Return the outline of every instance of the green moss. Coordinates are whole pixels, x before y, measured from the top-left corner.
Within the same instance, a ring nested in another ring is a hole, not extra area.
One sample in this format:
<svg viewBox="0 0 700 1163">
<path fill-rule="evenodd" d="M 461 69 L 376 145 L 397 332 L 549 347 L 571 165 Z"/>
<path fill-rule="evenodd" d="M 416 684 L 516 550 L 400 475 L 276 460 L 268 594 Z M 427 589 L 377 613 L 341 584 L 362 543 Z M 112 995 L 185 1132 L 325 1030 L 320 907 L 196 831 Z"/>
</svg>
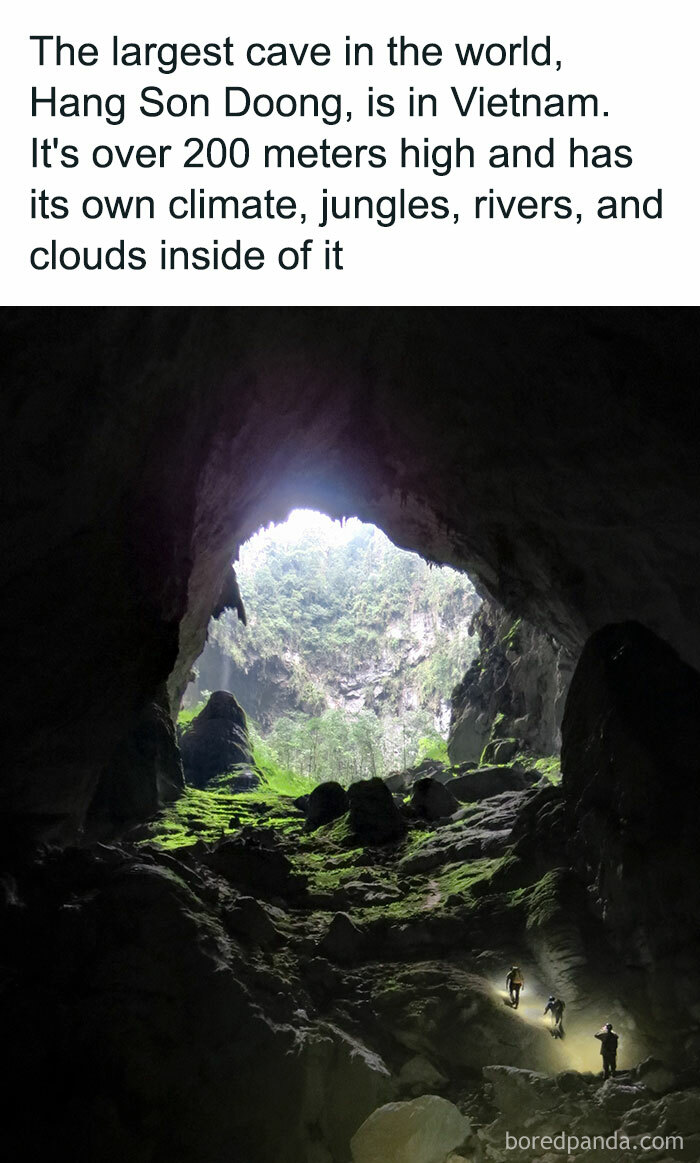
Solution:
<svg viewBox="0 0 700 1163">
<path fill-rule="evenodd" d="M 401 853 L 401 857 L 413 855 L 418 852 L 423 846 L 427 842 L 435 839 L 435 833 L 431 830 L 420 828 L 411 828 L 405 840 Z"/>
<path fill-rule="evenodd" d="M 518 618 L 505 633 L 501 639 L 501 644 L 504 650 L 517 650 L 519 642 L 519 633 L 523 619 Z"/>
<path fill-rule="evenodd" d="M 290 800 L 264 786 L 253 791 L 234 793 L 220 788 L 203 790 L 188 788 L 178 800 L 168 806 L 150 825 L 147 840 L 169 850 L 191 845 L 200 840 L 210 843 L 232 834 L 244 826 L 272 826 L 282 833 L 300 832 L 304 822 Z"/>
<path fill-rule="evenodd" d="M 272 753 L 261 738 L 254 737 L 254 753 L 255 765 L 268 789 L 276 794 L 297 797 L 307 794 L 317 785 L 318 780 L 313 777 L 300 775 L 288 768 L 277 762 Z"/>
<path fill-rule="evenodd" d="M 177 723 L 179 727 L 183 728 L 187 727 L 196 716 L 203 710 L 206 705 L 206 700 L 202 700 L 198 704 L 191 708 L 187 709 L 181 709 L 178 714 L 177 719 Z"/>
<path fill-rule="evenodd" d="M 525 761 L 528 767 L 537 771 L 541 776 L 545 776 L 551 783 L 558 784 L 561 780 L 561 776 L 560 759 L 558 755 L 539 758 L 533 761 L 528 757 Z"/>
<path fill-rule="evenodd" d="M 503 861 L 499 858 L 483 858 L 473 861 L 448 865 L 443 869 L 436 872 L 435 879 L 445 900 L 452 895 L 461 896 L 467 901 L 495 892 L 493 879 Z"/>
<path fill-rule="evenodd" d="M 566 884 L 567 872 L 563 869 L 554 869 L 543 876 L 536 884 L 513 893 L 514 903 L 524 908 L 527 929 L 542 928 L 560 916 L 564 910 L 563 900 Z"/>
<path fill-rule="evenodd" d="M 356 840 L 350 828 L 348 812 L 337 819 L 316 829 L 314 833 L 316 840 L 340 847 L 356 846 Z"/>
</svg>

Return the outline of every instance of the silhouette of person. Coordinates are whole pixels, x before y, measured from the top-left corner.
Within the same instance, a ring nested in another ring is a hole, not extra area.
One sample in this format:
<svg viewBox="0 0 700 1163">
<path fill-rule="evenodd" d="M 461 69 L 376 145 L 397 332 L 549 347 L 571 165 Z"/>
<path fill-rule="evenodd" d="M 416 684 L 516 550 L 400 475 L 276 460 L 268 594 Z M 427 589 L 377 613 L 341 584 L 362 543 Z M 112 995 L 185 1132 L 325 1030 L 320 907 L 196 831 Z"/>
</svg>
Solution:
<svg viewBox="0 0 700 1163">
<path fill-rule="evenodd" d="M 554 995 L 550 995 L 544 1011 L 544 1015 L 551 1014 L 552 1026 L 552 1035 L 556 1037 L 563 1037 L 563 1014 L 565 1007 L 564 1001 L 555 997 Z"/>
<path fill-rule="evenodd" d="M 506 988 L 509 992 L 511 1003 L 514 1009 L 518 1009 L 520 992 L 524 987 L 524 981 L 522 973 L 519 966 L 515 965 L 511 967 L 506 979 Z"/>
<path fill-rule="evenodd" d="M 594 1036 L 601 1041 L 601 1053 L 603 1061 L 603 1071 L 605 1080 L 615 1075 L 617 1064 L 618 1036 L 613 1029 L 612 1023 L 608 1022 Z"/>
</svg>

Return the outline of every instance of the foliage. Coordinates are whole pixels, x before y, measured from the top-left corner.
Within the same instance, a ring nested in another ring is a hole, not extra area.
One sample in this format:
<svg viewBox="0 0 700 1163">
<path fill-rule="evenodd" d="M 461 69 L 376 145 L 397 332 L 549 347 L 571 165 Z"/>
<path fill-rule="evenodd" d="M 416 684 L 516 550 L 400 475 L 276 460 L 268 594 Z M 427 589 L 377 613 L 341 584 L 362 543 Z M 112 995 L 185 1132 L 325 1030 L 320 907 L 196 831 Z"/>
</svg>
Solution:
<svg viewBox="0 0 700 1163">
<path fill-rule="evenodd" d="M 210 693 L 203 690 L 201 699 L 193 705 L 187 708 L 181 708 L 178 714 L 177 721 L 178 727 L 185 729 L 192 721 L 204 708 Z"/>
<path fill-rule="evenodd" d="M 447 741 L 436 733 L 425 735 L 418 739 L 418 750 L 416 758 L 417 762 L 419 763 L 425 760 L 434 760 L 448 765 L 450 761 L 447 751 Z"/>
<path fill-rule="evenodd" d="M 211 624 L 209 651 L 225 656 L 228 687 L 247 705 L 243 693 L 265 689 L 262 705 L 247 708 L 258 722 L 258 743 L 264 738 L 269 762 L 311 780 L 336 779 L 343 783 L 386 773 L 424 758 L 447 758 L 444 740 L 450 693 L 477 652 L 478 643 L 468 629 L 479 600 L 468 577 L 448 568 L 432 567 L 417 555 L 397 549 L 379 529 L 353 520 L 343 526 L 320 517 L 292 538 L 283 526 L 258 533 L 243 549 L 236 569 L 249 620 L 245 630 L 230 610 Z M 185 704 L 201 697 L 200 685 L 189 689 Z M 207 675 L 205 654 L 200 667 L 203 678 Z"/>
<path fill-rule="evenodd" d="M 280 764 L 271 748 L 259 737 L 253 736 L 253 747 L 255 764 L 262 778 L 264 785 L 269 791 L 281 796 L 297 797 L 308 793 L 316 785 L 316 780 L 299 774 Z"/>
<path fill-rule="evenodd" d="M 561 780 L 561 765 L 560 756 L 553 756 L 541 757 L 534 760 L 528 757 L 527 762 L 528 767 L 534 769 L 544 776 L 553 784 L 558 784 Z"/>
</svg>

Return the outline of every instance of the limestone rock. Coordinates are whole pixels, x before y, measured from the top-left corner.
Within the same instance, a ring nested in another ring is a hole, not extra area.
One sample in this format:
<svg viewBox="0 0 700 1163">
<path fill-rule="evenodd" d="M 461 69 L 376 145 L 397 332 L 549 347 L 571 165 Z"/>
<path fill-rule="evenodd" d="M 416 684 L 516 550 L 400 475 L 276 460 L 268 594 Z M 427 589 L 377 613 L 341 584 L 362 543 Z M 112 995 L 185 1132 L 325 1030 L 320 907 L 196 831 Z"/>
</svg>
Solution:
<svg viewBox="0 0 700 1163">
<path fill-rule="evenodd" d="M 254 762 L 249 739 L 245 713 L 233 695 L 226 691 L 216 691 L 210 697 L 205 707 L 192 721 L 182 734 L 180 744 L 185 774 L 188 783 L 194 787 L 203 788 L 216 778 L 238 768 L 243 769 L 231 785 L 231 790 L 244 790 L 256 786 L 259 780 L 252 768 Z"/>
<path fill-rule="evenodd" d="M 449 789 L 456 798 L 463 802 L 474 802 L 509 791 L 521 791 L 531 786 L 536 777 L 526 772 L 518 766 L 502 766 L 480 767 L 455 776 L 450 782 Z"/>
<path fill-rule="evenodd" d="M 529 1116 L 532 1110 L 553 1110 L 561 1105 L 561 1093 L 554 1078 L 529 1070 L 509 1066 L 495 1065 L 486 1067 L 483 1071 L 484 1080 L 492 1087 L 494 1102 L 499 1111 L 517 1123 L 524 1122 Z"/>
<path fill-rule="evenodd" d="M 163 686 L 157 698 L 144 709 L 127 738 L 120 744 L 100 779 L 85 830 L 91 837 L 110 838 L 151 817 L 162 807 L 178 797 L 184 789 L 183 769 L 165 688 Z"/>
<path fill-rule="evenodd" d="M 266 843 L 264 835 L 260 840 L 254 833 L 250 835 L 240 834 L 234 838 L 222 841 L 204 857 L 204 862 L 214 871 L 234 884 L 264 896 L 285 898 L 297 896 L 305 890 L 305 878 L 294 871 L 292 864 L 287 855 Z"/>
<path fill-rule="evenodd" d="M 399 1075 L 399 1084 L 402 1091 L 416 1096 L 430 1092 L 431 1093 L 442 1090 L 448 1085 L 448 1079 L 427 1058 L 421 1055 L 415 1055 L 404 1063 Z"/>
<path fill-rule="evenodd" d="M 681 1092 L 675 1092 L 666 1096 L 660 1100 L 659 1110 L 668 1121 L 670 1126 L 687 1136 L 700 1134 L 700 1090 L 696 1088 Z"/>
<path fill-rule="evenodd" d="M 263 905 L 253 897 L 244 896 L 237 899 L 225 912 L 225 921 L 229 931 L 262 947 L 270 949 L 277 947 L 282 942 L 282 936 Z"/>
<path fill-rule="evenodd" d="M 514 760 L 521 746 L 520 742 L 516 739 L 493 739 L 485 746 L 482 758 L 483 765 L 505 765 Z"/>
<path fill-rule="evenodd" d="M 350 827 L 360 843 L 370 845 L 379 845 L 399 840 L 405 834 L 406 826 L 392 795 L 382 779 L 369 779 L 351 784 L 348 790 L 349 818 Z"/>
<path fill-rule="evenodd" d="M 440 827 L 426 840 L 400 860 L 400 868 L 406 873 L 426 872 L 444 865 L 487 856 L 491 857 L 503 855 L 514 833 L 514 827 L 524 807 L 525 795 L 521 792 L 510 792 L 487 798 L 477 804 L 462 809 L 448 829 Z"/>
<path fill-rule="evenodd" d="M 426 776 L 420 779 L 414 784 L 410 802 L 412 807 L 420 817 L 432 821 L 451 816 L 459 807 L 459 801 L 449 788 L 430 776 Z"/>
<path fill-rule="evenodd" d="M 664 1063 L 651 1057 L 639 1063 L 633 1072 L 633 1077 L 637 1080 L 646 1088 L 656 1094 L 661 1095 L 673 1089 L 677 1081 L 675 1073 Z"/>
<path fill-rule="evenodd" d="M 391 772 L 383 779 L 387 786 L 392 793 L 404 793 L 409 790 L 420 780 L 426 777 L 431 777 L 445 783 L 451 776 L 451 769 L 439 760 L 426 759 L 420 763 L 400 771 Z"/>
<path fill-rule="evenodd" d="M 358 1039 L 326 1023 L 309 1040 L 304 1063 L 304 1093 L 300 1110 L 294 1112 L 295 1124 L 305 1132 L 305 1149 L 297 1157 L 306 1161 L 306 1147 L 311 1142 L 321 1140 L 328 1150 L 333 1161 L 348 1159 L 350 1139 L 371 1112 L 394 1097 L 395 1089 L 391 1075 L 383 1059 Z M 259 1155 L 260 1163 L 268 1159 Z"/>
<path fill-rule="evenodd" d="M 305 807 L 306 821 L 308 829 L 314 829 L 324 824 L 331 822 L 344 814 L 348 809 L 348 800 L 346 790 L 337 781 L 326 781 L 316 786 L 309 795 Z"/>
<path fill-rule="evenodd" d="M 327 957 L 332 961 L 348 964 L 357 960 L 361 955 L 365 942 L 365 937 L 346 913 L 336 913 L 332 919 L 325 935 L 319 944 L 319 950 L 323 956 Z"/>
<path fill-rule="evenodd" d="M 425 1095 L 408 1102 L 390 1103 L 376 1110 L 357 1131 L 351 1142 L 353 1163 L 445 1163 L 446 1157 L 467 1138 L 471 1129 L 470 1121 L 451 1103 L 437 1095 Z"/>
<path fill-rule="evenodd" d="M 566 692 L 572 669 L 572 658 L 552 637 L 523 619 L 514 616 L 494 601 L 486 599 L 472 620 L 472 630 L 479 634 L 480 653 L 453 692 L 448 753 L 453 764 L 469 761 L 479 761 L 484 764 L 502 764 L 510 762 L 521 748 L 538 755 L 551 755 L 559 752 L 560 728 Z"/>
<path fill-rule="evenodd" d="M 629 964 L 633 957 L 640 966 L 655 962 L 657 977 L 650 1002 L 665 1025 L 671 1012 L 680 1016 L 692 1003 L 696 995 L 700 918 L 700 878 L 688 875 L 688 855 L 700 847 L 700 802 L 692 790 L 700 778 L 700 674 L 682 661 L 672 648 L 639 623 L 629 622 L 606 626 L 591 637 L 580 658 L 570 688 L 562 728 L 562 788 L 566 805 L 566 832 L 571 838 L 569 855 L 588 890 L 589 900 Z M 678 949 L 680 933 L 685 934 L 682 952 Z"/>
</svg>

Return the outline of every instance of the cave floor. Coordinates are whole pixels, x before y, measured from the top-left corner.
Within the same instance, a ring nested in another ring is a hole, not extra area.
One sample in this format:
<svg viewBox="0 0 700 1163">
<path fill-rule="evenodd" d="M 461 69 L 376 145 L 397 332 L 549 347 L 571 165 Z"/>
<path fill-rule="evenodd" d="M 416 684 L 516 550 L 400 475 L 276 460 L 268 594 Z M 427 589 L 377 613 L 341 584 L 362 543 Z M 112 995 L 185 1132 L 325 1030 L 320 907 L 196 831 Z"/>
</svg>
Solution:
<svg viewBox="0 0 700 1163">
<path fill-rule="evenodd" d="M 7 1038 L 18 1070 L 47 1085 L 53 1122 L 65 1135 L 78 1118 L 90 1157 L 161 1163 L 167 1142 L 179 1159 L 201 1163 L 227 1158 L 224 1146 L 235 1135 L 246 1163 L 349 1163 L 349 1139 L 366 1116 L 388 1100 L 430 1093 L 446 1097 L 472 1119 L 472 1138 L 455 1161 L 548 1160 L 546 1151 L 504 1151 L 505 1133 L 523 1127 L 546 1134 L 561 1130 L 685 1127 L 684 1148 L 649 1157 L 667 1160 L 700 1158 L 700 1093 L 693 1078 L 677 1076 L 654 1061 L 654 1030 L 640 1028 L 637 1014 L 618 1000 L 627 990 L 614 955 L 578 904 L 562 852 L 533 844 L 518 822 L 529 812 L 557 810 L 558 789 L 502 793 L 433 823 L 413 818 L 399 843 L 377 846 L 360 843 L 345 816 L 309 832 L 292 798 L 263 787 L 251 792 L 190 791 L 126 842 L 47 853 L 18 879 L 6 906 L 16 937 L 4 980 L 11 1007 Z M 603 1086 L 595 1032 L 611 1013 L 621 1033 L 620 1078 Z M 543 1010 L 550 991 L 566 998 L 565 1039 L 554 1039 Z M 517 1012 L 506 1003 L 505 974 L 517 961 L 527 981 Z M 599 1156 L 618 1163 L 638 1156 L 623 1153 Z"/>
</svg>

